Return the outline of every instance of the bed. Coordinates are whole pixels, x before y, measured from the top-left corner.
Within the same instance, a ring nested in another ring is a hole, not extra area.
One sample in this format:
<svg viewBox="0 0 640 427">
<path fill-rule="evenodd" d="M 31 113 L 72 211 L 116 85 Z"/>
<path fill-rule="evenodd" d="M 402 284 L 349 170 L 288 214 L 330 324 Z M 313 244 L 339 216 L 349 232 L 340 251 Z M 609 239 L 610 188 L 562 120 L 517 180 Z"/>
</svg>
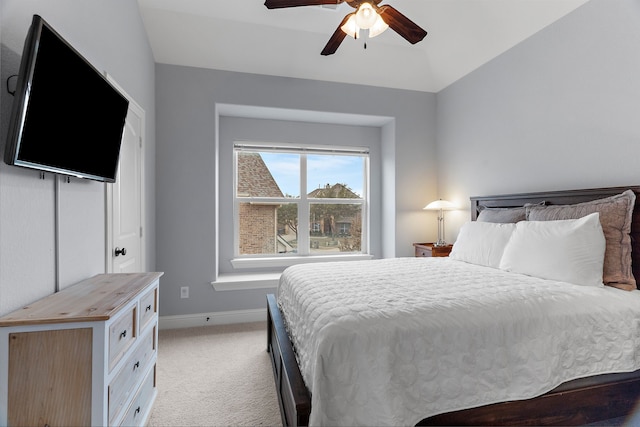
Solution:
<svg viewBox="0 0 640 427">
<path fill-rule="evenodd" d="M 637 346 L 634 340 L 638 334 L 631 326 L 628 342 L 621 351 L 629 361 L 625 366 L 613 368 L 612 373 L 592 375 L 585 371 L 572 372 L 569 379 L 541 393 L 531 390 L 525 391 L 532 396 L 520 395 L 515 398 L 492 396 L 487 400 L 490 404 L 465 402 L 460 409 L 445 402 L 436 402 L 435 406 L 446 410 L 433 410 L 434 404 L 426 394 L 424 402 L 413 402 L 413 407 L 423 405 L 422 417 L 415 418 L 387 419 L 386 424 L 456 425 L 580 425 L 628 415 L 632 413 L 640 396 L 640 374 L 633 365 Z M 305 382 L 321 384 L 320 379 L 310 380 L 307 356 L 297 357 L 289 335 L 288 326 L 276 296 L 268 294 L 268 342 L 267 349 L 270 353 L 281 412 L 284 425 L 306 425 L 311 421 L 318 424 L 329 424 L 331 419 L 340 424 L 363 424 L 363 418 L 319 418 L 316 411 L 312 414 L 312 396 Z M 482 212 L 496 214 L 512 214 L 525 205 L 532 207 L 530 211 L 545 216 L 547 208 L 581 204 L 616 196 L 628 190 L 634 195 L 640 194 L 640 187 L 616 187 L 612 188 L 492 196 L 471 198 L 471 219 L 475 221 Z M 640 231 L 640 209 L 635 198 L 630 215 L 630 254 L 633 276 L 640 277 L 640 251 L 638 235 Z M 620 300 L 631 301 L 638 298 L 638 293 L 605 287 L 607 293 Z M 398 268 L 409 270 L 415 268 L 407 264 L 417 265 L 419 259 L 401 259 L 397 261 L 376 260 L 372 261 L 406 263 Z M 423 381 L 417 386 L 427 391 L 434 382 Z M 467 385 L 473 382 L 461 377 L 457 384 Z M 438 393 L 447 395 L 448 390 L 439 384 Z M 499 275 L 491 280 L 503 280 L 502 272 L 491 272 Z M 302 349 L 299 343 L 295 350 L 304 354 L 311 353 Z M 372 378 L 380 373 L 377 368 L 371 371 Z M 472 266 L 479 276 L 482 269 Z M 545 387 L 560 379 L 555 377 Z M 448 324 L 455 323 L 455 318 L 450 318 Z M 378 406 L 382 408 L 387 404 L 381 401 Z M 454 393 L 450 401 L 458 401 Z M 633 312 L 633 305 L 624 309 Z M 352 373 L 345 371 L 347 380 Z M 614 343 L 624 341 L 615 337 Z M 590 295 L 584 299 L 601 297 Z M 316 320 L 323 317 L 317 313 Z M 381 385 L 368 388 L 383 388 Z M 411 377 L 411 370 L 405 376 Z M 447 405 L 454 409 L 447 411 Z M 295 331 L 294 336 L 302 335 Z M 449 379 L 450 384 L 457 383 Z M 454 342 L 465 342 L 461 339 Z"/>
</svg>

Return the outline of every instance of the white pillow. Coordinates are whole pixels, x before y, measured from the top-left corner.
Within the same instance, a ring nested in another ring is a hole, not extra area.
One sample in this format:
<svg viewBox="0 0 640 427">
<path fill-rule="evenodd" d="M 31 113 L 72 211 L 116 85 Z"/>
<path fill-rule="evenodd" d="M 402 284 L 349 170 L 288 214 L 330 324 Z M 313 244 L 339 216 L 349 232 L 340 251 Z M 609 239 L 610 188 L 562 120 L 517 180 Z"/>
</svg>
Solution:
<svg viewBox="0 0 640 427">
<path fill-rule="evenodd" d="M 495 223 L 474 221 L 465 223 L 460 230 L 458 237 L 449 256 L 451 258 L 469 263 L 491 267 L 498 268 L 505 248 L 516 226 L 514 223 Z"/>
<path fill-rule="evenodd" d="M 504 270 L 542 278 L 572 283 L 580 285 L 603 286 L 603 269 L 605 245 L 605 239 L 599 219 L 597 212 L 578 219 L 549 221 L 523 221 L 516 224 L 516 229 L 506 247 L 499 267 Z"/>
</svg>

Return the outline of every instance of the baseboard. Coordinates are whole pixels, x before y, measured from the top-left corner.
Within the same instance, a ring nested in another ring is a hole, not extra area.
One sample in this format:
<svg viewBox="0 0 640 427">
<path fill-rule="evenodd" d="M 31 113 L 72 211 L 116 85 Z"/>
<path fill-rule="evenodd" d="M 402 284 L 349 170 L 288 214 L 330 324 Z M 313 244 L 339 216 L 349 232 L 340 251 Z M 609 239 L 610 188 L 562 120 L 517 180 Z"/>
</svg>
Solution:
<svg viewBox="0 0 640 427">
<path fill-rule="evenodd" d="M 203 326 L 212 325 L 218 325 L 266 321 L 267 317 L 266 307 L 261 309 L 228 311 L 224 312 L 201 313 L 185 315 L 159 316 L 159 329 L 174 329 Z"/>
</svg>

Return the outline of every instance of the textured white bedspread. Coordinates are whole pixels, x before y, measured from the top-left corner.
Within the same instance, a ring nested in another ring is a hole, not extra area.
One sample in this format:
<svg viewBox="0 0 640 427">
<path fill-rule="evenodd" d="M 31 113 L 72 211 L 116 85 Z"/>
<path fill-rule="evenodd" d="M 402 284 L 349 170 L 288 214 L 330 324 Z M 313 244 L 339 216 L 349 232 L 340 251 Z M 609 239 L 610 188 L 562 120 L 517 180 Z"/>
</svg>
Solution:
<svg viewBox="0 0 640 427">
<path fill-rule="evenodd" d="M 606 287 L 585 287 L 530 277 L 444 258 L 398 258 L 379 260 L 299 265 L 288 268 L 281 277 L 278 293 L 278 300 L 297 354 L 303 377 L 312 395 L 311 425 L 412 425 L 431 415 L 508 400 L 531 398 L 546 392 L 568 380 L 603 373 L 632 371 L 640 368 L 640 291 L 628 292 Z"/>
</svg>

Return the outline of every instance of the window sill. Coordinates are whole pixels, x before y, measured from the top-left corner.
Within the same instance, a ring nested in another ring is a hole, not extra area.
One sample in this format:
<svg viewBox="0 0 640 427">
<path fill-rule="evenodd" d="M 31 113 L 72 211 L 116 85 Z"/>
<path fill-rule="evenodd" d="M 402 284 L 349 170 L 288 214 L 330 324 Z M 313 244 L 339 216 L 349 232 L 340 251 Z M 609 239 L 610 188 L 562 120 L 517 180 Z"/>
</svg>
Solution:
<svg viewBox="0 0 640 427">
<path fill-rule="evenodd" d="M 287 257 L 257 258 L 237 258 L 230 261 L 234 269 L 256 268 L 279 267 L 286 267 L 299 264 L 324 262 L 339 261 L 344 261 L 367 260 L 372 259 L 374 255 L 366 254 L 343 254 L 339 255 L 311 256 Z"/>
<path fill-rule="evenodd" d="M 277 288 L 281 274 L 280 272 L 274 272 L 272 273 L 221 274 L 211 284 L 216 291 L 264 289 L 273 289 Z M 346 261 L 365 260 L 372 259 L 373 255 L 363 254 L 346 255 L 307 257 L 267 258 L 258 258 L 235 259 L 231 261 L 234 267 L 238 269 L 247 268 L 276 267 L 286 267 L 298 264 L 337 261 Z"/>
<path fill-rule="evenodd" d="M 261 289 L 270 289 L 277 288 L 281 273 L 270 273 L 254 274 L 220 274 L 216 280 L 210 283 L 216 291 L 240 290 Z"/>
</svg>

